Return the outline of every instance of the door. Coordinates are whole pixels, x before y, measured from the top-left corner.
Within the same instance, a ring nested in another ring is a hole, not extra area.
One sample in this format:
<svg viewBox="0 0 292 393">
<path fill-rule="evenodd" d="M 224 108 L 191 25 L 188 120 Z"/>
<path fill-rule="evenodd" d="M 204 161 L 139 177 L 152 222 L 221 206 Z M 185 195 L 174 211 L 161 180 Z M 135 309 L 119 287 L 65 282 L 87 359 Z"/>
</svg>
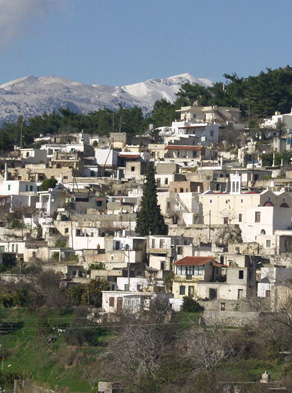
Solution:
<svg viewBox="0 0 292 393">
<path fill-rule="evenodd" d="M 194 297 L 194 286 L 189 286 L 188 289 L 188 296 L 190 297 Z"/>
<path fill-rule="evenodd" d="M 122 312 L 123 308 L 123 299 L 122 297 L 118 297 L 117 300 L 117 312 Z"/>
<path fill-rule="evenodd" d="M 243 297 L 243 289 L 238 289 L 238 299 L 244 298 Z"/>
</svg>

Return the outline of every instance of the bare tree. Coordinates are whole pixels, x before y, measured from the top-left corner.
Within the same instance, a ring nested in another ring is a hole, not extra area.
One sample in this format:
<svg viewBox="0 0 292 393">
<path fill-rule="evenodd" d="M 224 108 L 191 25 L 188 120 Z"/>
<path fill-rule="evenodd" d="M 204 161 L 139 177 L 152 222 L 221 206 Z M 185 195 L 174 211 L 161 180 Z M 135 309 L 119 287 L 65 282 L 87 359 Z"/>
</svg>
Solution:
<svg viewBox="0 0 292 393">
<path fill-rule="evenodd" d="M 185 349 L 182 351 L 181 360 L 188 365 L 191 377 L 195 377 L 200 373 L 204 372 L 209 373 L 213 372 L 216 367 L 221 363 L 234 355 L 234 346 L 230 335 L 224 330 L 216 325 L 207 329 L 195 327 L 189 330 L 186 336 L 181 340 L 180 344 Z"/>
<path fill-rule="evenodd" d="M 133 387 L 135 392 L 154 392 L 158 391 L 167 376 L 161 371 L 170 357 L 167 355 L 170 351 L 173 336 L 170 332 L 168 324 L 158 323 L 148 318 L 144 322 L 139 321 L 134 322 L 133 319 L 128 319 L 128 323 L 124 325 L 116 338 L 112 340 L 108 348 L 105 365 L 107 378 L 116 378 L 116 373 L 118 369 L 119 376 L 124 387 Z"/>
</svg>

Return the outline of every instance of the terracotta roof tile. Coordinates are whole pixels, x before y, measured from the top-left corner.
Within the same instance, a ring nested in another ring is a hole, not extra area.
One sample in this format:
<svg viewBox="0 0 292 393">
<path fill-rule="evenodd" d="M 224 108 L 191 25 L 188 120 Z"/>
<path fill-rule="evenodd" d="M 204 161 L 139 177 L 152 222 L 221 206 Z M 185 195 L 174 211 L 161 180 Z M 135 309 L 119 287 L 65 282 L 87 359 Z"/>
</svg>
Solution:
<svg viewBox="0 0 292 393">
<path fill-rule="evenodd" d="M 192 257 L 185 257 L 173 263 L 173 265 L 188 266 L 202 266 L 210 262 L 215 262 L 215 257 L 211 256 L 205 257 L 194 256 Z"/>
<path fill-rule="evenodd" d="M 166 148 L 164 149 L 169 150 L 203 150 L 203 146 L 184 145 L 169 145 L 164 147 Z"/>
</svg>

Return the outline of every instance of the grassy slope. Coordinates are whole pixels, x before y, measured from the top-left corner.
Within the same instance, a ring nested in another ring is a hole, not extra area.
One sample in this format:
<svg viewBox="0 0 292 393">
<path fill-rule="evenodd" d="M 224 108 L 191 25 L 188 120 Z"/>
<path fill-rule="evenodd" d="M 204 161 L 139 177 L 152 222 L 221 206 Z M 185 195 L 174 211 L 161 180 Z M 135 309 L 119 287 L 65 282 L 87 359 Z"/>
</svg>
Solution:
<svg viewBox="0 0 292 393">
<path fill-rule="evenodd" d="M 63 336 L 58 336 L 51 327 L 62 327 L 70 325 L 72 318 L 72 314 L 67 314 L 61 317 L 56 314 L 42 315 L 29 313 L 22 309 L 0 309 L 0 322 L 8 321 L 12 324 L 5 326 L 10 333 L 0 335 L 0 357 L 4 356 L 3 372 L 15 372 L 20 376 L 31 377 L 41 385 L 53 388 L 57 385 L 63 392 L 73 392 L 88 393 L 93 391 L 88 383 L 84 373 L 84 368 L 88 364 L 92 365 L 103 350 L 102 345 L 92 346 L 71 346 L 66 344 Z M 271 356 L 266 355 L 264 359 L 247 358 L 235 359 L 226 362 L 217 369 L 218 373 L 224 370 L 226 377 L 236 380 L 255 381 L 259 379 L 262 373 L 267 369 L 271 374 L 273 380 L 278 380 L 287 364 Z M 178 337 L 187 334 L 187 329 L 198 322 L 199 314 L 183 313 L 176 315 L 172 322 L 176 325 L 176 333 Z M 108 340 L 110 336 L 109 332 L 102 336 L 99 336 L 98 343 L 102 344 Z M 48 343 L 46 338 L 53 335 L 57 337 L 56 343 Z"/>
<path fill-rule="evenodd" d="M 30 377 L 42 384 L 54 388 L 56 384 L 61 387 L 67 387 L 67 391 L 87 393 L 92 391 L 82 372 L 82 359 L 87 355 L 92 356 L 93 351 L 100 351 L 99 347 L 85 347 L 70 346 L 65 343 L 63 337 L 53 331 L 51 327 L 69 325 L 73 315 L 68 314 L 61 317 L 57 315 L 52 314 L 48 317 L 41 317 L 37 315 L 31 314 L 22 309 L 0 309 L 0 320 L 23 325 L 8 327 L 9 334 L 1 334 L 0 339 L 1 348 L 0 354 L 6 358 L 3 364 L 3 371 L 15 372 L 22 376 Z M 56 343 L 48 343 L 46 338 L 50 336 L 57 336 Z M 100 341 L 104 340 L 104 336 L 98 340 Z"/>
</svg>

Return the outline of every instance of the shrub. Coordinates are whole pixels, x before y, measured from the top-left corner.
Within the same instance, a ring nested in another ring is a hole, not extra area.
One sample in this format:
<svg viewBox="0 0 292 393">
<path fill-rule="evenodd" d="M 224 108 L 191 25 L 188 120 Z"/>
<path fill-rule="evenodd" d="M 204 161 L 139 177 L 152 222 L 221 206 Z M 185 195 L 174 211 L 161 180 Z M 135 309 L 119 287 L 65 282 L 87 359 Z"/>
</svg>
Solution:
<svg viewBox="0 0 292 393">
<path fill-rule="evenodd" d="M 46 191 L 50 188 L 54 188 L 56 186 L 57 182 L 57 180 L 55 179 L 45 179 L 40 186 L 40 191 Z"/>
<path fill-rule="evenodd" d="M 198 312 L 203 311 L 204 308 L 199 304 L 196 300 L 189 296 L 185 296 L 183 299 L 182 311 L 185 312 Z"/>
</svg>

